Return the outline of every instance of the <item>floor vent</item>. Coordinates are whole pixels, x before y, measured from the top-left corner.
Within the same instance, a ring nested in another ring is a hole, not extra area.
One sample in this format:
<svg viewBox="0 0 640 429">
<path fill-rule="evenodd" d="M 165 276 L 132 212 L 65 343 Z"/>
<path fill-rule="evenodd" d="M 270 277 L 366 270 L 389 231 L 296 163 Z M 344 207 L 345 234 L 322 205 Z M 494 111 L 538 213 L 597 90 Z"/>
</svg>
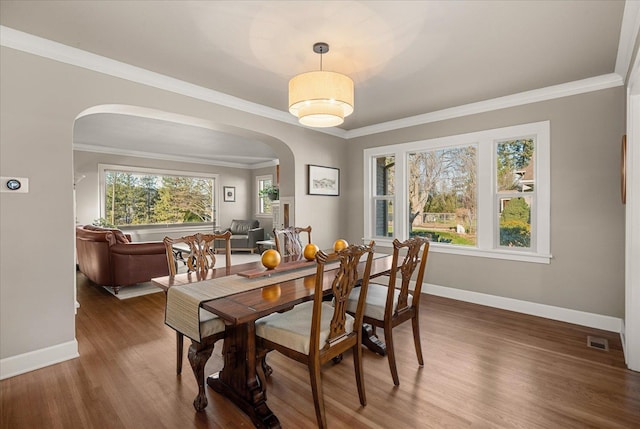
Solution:
<svg viewBox="0 0 640 429">
<path fill-rule="evenodd" d="M 609 349 L 608 344 L 608 340 L 603 338 L 588 336 L 587 339 L 587 343 L 588 347 L 606 351 L 610 350 Z"/>
</svg>

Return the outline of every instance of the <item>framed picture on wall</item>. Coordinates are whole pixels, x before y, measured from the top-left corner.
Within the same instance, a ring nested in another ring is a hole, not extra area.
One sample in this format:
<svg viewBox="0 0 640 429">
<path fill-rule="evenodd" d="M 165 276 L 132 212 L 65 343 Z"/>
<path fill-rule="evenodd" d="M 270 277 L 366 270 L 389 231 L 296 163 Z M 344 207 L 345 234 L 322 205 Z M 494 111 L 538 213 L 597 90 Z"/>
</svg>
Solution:
<svg viewBox="0 0 640 429">
<path fill-rule="evenodd" d="M 340 186 L 340 172 L 338 168 L 326 167 L 314 165 L 308 165 L 308 195 L 320 195 L 339 196 Z"/>
<path fill-rule="evenodd" d="M 235 187 L 228 186 L 224 186 L 223 188 L 224 198 L 224 202 L 235 202 L 236 200 Z"/>
</svg>

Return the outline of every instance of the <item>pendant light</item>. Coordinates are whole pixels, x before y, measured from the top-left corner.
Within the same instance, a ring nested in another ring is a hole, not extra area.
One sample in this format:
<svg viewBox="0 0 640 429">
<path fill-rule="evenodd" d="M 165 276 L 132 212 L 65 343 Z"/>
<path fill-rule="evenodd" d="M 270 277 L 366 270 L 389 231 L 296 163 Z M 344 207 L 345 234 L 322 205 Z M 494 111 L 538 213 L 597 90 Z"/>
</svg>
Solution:
<svg viewBox="0 0 640 429">
<path fill-rule="evenodd" d="M 300 74 L 292 78 L 289 83 L 289 112 L 298 118 L 301 124 L 312 127 L 330 127 L 337 126 L 343 123 L 345 117 L 354 112 L 354 87 L 353 80 L 347 76 L 339 73 L 322 70 L 322 54 L 329 52 L 329 45 L 322 42 L 313 44 L 314 52 L 320 54 L 320 71 L 314 71 Z"/>
</svg>

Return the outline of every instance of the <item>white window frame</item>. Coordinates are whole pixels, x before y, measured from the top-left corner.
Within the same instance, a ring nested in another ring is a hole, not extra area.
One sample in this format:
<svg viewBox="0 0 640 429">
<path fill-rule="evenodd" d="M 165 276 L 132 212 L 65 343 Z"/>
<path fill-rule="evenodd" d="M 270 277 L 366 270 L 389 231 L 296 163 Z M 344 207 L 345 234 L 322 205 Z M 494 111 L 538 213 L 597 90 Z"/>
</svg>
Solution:
<svg viewBox="0 0 640 429">
<path fill-rule="evenodd" d="M 391 157 L 396 154 L 392 152 L 375 156 L 371 158 L 372 172 L 373 176 L 371 186 L 371 215 L 368 219 L 372 225 L 372 231 L 375 231 L 375 223 L 376 203 L 379 201 L 389 201 L 395 206 L 396 205 L 395 190 L 398 186 L 396 181 L 398 180 L 397 173 L 397 159 L 394 159 L 394 194 L 378 195 L 376 189 L 377 177 L 375 177 L 376 173 L 375 164 L 376 159 L 383 157 Z M 396 215 L 397 210 L 394 206 L 394 216 Z M 394 219 L 394 232 L 396 226 L 395 217 Z M 380 236 L 376 236 L 376 240 L 380 240 Z"/>
<path fill-rule="evenodd" d="M 270 174 L 266 175 L 260 175 L 255 177 L 255 216 L 261 218 L 270 218 L 274 215 L 271 213 L 266 213 L 261 210 L 261 200 L 268 197 L 261 197 L 259 193 L 260 191 L 260 182 L 263 181 L 270 180 L 273 186 L 274 181 L 273 179 L 273 175 Z"/>
<path fill-rule="evenodd" d="M 193 177 L 214 179 L 213 200 L 213 218 L 211 222 L 176 224 L 171 224 L 171 226 L 176 226 L 181 229 L 195 226 L 212 225 L 215 230 L 218 226 L 219 201 L 222 194 L 220 185 L 219 174 L 215 174 L 185 171 L 131 166 L 108 164 L 98 164 L 99 180 L 99 193 L 100 215 L 102 218 L 106 217 L 105 197 L 106 171 L 116 171 L 128 173 L 144 173 L 158 175 Z M 166 227 L 166 224 L 150 224 L 146 225 L 135 225 L 123 226 L 122 229 L 132 229 L 139 230 L 152 229 L 160 227 Z"/>
<path fill-rule="evenodd" d="M 410 152 L 468 145 L 476 145 L 478 154 L 477 177 L 478 183 L 477 246 L 462 246 L 434 242 L 429 249 L 434 252 L 539 263 L 549 263 L 552 256 L 550 252 L 550 121 L 538 122 L 432 139 L 364 149 L 364 236 L 366 241 L 374 239 L 380 246 L 392 246 L 392 238 L 375 236 L 375 227 L 373 223 L 375 194 L 375 170 L 374 161 L 376 157 L 394 155 L 396 162 L 395 172 L 394 229 L 394 237 L 403 240 L 409 237 L 407 184 L 408 156 Z M 499 208 L 495 202 L 496 188 L 496 148 L 498 142 L 517 139 L 532 136 L 535 140 L 534 158 L 535 196 L 535 204 L 532 210 L 532 236 L 530 249 L 514 248 L 507 248 L 499 246 L 498 222 Z"/>
</svg>

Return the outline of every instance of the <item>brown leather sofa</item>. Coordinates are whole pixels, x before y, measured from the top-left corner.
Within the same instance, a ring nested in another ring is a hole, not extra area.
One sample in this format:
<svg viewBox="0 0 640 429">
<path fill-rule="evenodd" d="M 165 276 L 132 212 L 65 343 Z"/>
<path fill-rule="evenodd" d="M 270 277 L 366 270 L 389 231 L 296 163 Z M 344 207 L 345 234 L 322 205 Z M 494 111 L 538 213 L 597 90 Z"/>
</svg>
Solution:
<svg viewBox="0 0 640 429">
<path fill-rule="evenodd" d="M 130 235 L 125 235 L 121 230 L 98 227 L 92 225 L 76 226 L 76 247 L 79 270 L 93 282 L 99 285 L 112 287 L 115 293 L 122 287 L 148 281 L 152 278 L 162 276 L 169 275 L 165 246 L 163 242 L 132 243 Z"/>
</svg>

